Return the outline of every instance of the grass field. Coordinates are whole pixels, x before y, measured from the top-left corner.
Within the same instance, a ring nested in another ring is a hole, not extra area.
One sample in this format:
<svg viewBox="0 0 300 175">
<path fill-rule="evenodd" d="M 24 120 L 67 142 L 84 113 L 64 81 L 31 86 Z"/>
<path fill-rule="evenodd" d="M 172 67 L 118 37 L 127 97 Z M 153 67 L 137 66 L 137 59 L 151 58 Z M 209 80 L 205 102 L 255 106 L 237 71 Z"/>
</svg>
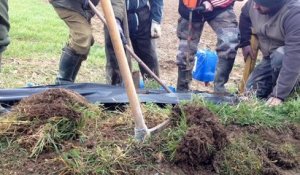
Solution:
<svg viewBox="0 0 300 175">
<path fill-rule="evenodd" d="M 61 123 L 67 120 L 54 118 L 50 120 L 50 124 L 45 126 L 36 134 L 31 135 L 35 138 L 41 135 L 48 137 L 42 137 L 40 144 L 34 145 L 35 154 L 29 149 L 25 149 L 21 143 L 19 136 L 14 137 L 5 135 L 1 131 L 1 126 L 9 121 L 0 122 L 0 174 L 156 174 L 194 174 L 201 173 L 211 174 L 212 162 L 201 165 L 200 169 L 193 167 L 188 167 L 192 171 L 188 173 L 183 171 L 186 167 L 179 166 L 176 161 L 176 156 L 181 142 L 191 127 L 188 122 L 188 111 L 184 111 L 176 123 L 159 134 L 154 135 L 145 143 L 137 144 L 133 139 L 133 122 L 129 107 L 113 111 L 107 111 L 104 107 L 92 106 L 82 109 L 75 105 L 77 112 L 81 113 L 85 122 L 80 127 L 80 131 L 75 131 L 80 135 L 77 139 L 60 141 L 64 136 L 60 129 Z M 220 123 L 228 135 L 230 144 L 221 150 L 217 150 L 212 143 L 207 144 L 208 157 L 212 154 L 216 154 L 213 161 L 218 163 L 219 170 L 218 174 L 231 175 L 246 175 L 267 174 L 266 168 L 292 175 L 299 173 L 300 151 L 300 104 L 299 93 L 295 93 L 283 105 L 271 108 L 265 105 L 263 101 L 253 98 L 232 106 L 224 104 L 220 105 L 212 104 L 196 96 L 192 102 L 184 102 L 180 106 L 191 105 L 196 109 L 204 107 L 210 110 L 220 119 Z M 30 83 L 43 85 L 48 84 L 53 84 L 56 77 L 61 49 L 65 44 L 68 38 L 67 27 L 58 17 L 48 2 L 44 0 L 9 0 L 10 10 L 11 32 L 10 30 L 11 43 L 4 54 L 2 69 L 0 75 L 0 88 L 22 87 Z M 83 65 L 78 76 L 77 82 L 92 82 L 105 83 L 105 50 L 96 43 L 92 48 L 88 59 Z M 154 104 L 144 104 L 142 106 L 147 125 L 152 127 L 170 117 L 174 117 L 174 109 L 170 106 L 161 108 Z M 36 124 L 31 121 L 22 121 L 21 125 L 25 123 Z M 14 117 L 19 117 L 23 114 L 19 113 Z M 211 122 L 211 119 L 204 122 Z M 204 146 L 200 145 L 199 149 Z"/>
<path fill-rule="evenodd" d="M 0 87 L 19 87 L 26 86 L 27 83 L 44 84 L 53 84 L 57 73 L 61 50 L 67 41 L 68 39 L 68 29 L 62 20 L 61 21 L 48 1 L 38 0 L 30 0 L 21 3 L 17 0 L 9 0 L 9 11 L 11 26 L 10 35 L 11 43 L 4 54 L 2 70 L 0 74 Z M 104 49 L 96 43 L 92 48 L 88 60 L 83 65 L 80 71 L 77 81 L 80 82 L 105 82 L 104 73 L 105 58 Z"/>
</svg>

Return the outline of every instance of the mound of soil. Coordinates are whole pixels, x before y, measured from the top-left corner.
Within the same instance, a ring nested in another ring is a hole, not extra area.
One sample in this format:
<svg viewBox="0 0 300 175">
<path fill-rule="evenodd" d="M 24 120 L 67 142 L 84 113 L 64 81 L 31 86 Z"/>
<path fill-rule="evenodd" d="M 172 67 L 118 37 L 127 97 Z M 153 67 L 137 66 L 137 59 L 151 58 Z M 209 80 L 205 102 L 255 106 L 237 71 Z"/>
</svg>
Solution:
<svg viewBox="0 0 300 175">
<path fill-rule="evenodd" d="M 211 112 L 207 109 L 193 104 L 189 104 L 181 107 L 175 107 L 173 111 L 173 115 L 171 121 L 171 123 L 176 125 L 176 120 L 185 116 L 187 121 L 188 127 L 187 133 L 182 140 L 176 150 L 175 162 L 181 164 L 186 164 L 195 168 L 199 166 L 210 164 L 212 163 L 215 155 L 218 151 L 224 148 L 228 143 L 227 135 L 225 130 L 223 126 L 219 123 L 219 119 Z"/>
<path fill-rule="evenodd" d="M 65 89 L 50 89 L 41 93 L 32 95 L 32 96 L 22 99 L 19 104 L 13 107 L 13 111 L 21 115 L 20 120 L 32 121 L 34 119 L 38 119 L 44 121 L 52 117 L 64 117 L 68 118 L 72 120 L 76 120 L 81 117 L 81 113 L 75 110 L 73 107 L 77 105 L 81 107 L 88 107 L 88 103 L 84 97 L 77 93 L 73 91 Z"/>
<path fill-rule="evenodd" d="M 50 152 L 59 149 L 62 142 L 66 140 L 70 140 L 78 138 L 79 134 L 79 130 L 83 123 L 82 116 L 83 118 L 82 109 L 88 108 L 89 106 L 88 102 L 79 94 L 70 90 L 64 89 L 50 89 L 23 99 L 20 103 L 13 107 L 11 115 L 16 116 L 16 122 L 21 122 L 21 124 L 12 124 L 6 133 L 12 133 L 13 137 L 19 136 L 21 137 L 16 138 L 18 143 L 24 148 L 30 150 L 32 156 L 36 156 L 43 152 Z"/>
</svg>

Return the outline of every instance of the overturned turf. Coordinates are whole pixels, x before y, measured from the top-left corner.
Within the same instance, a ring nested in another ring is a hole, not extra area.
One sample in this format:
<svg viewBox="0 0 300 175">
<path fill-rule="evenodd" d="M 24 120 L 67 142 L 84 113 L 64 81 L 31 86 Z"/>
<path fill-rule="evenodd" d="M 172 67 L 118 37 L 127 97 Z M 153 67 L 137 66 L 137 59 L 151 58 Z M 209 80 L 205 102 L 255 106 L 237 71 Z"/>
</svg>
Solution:
<svg viewBox="0 0 300 175">
<path fill-rule="evenodd" d="M 44 121 L 52 117 L 64 117 L 68 118 L 72 120 L 77 120 L 81 117 L 81 113 L 74 109 L 76 106 L 88 108 L 88 102 L 84 97 L 77 93 L 73 91 L 65 89 L 50 89 L 41 93 L 32 95 L 32 96 L 22 99 L 19 104 L 13 107 L 13 112 L 20 114 L 19 117 L 20 119 L 32 121 L 32 120 L 37 119 Z"/>
<path fill-rule="evenodd" d="M 149 140 L 144 143 L 137 143 L 128 138 L 133 135 L 133 128 L 132 117 L 130 113 L 110 112 L 89 119 L 86 126 L 82 131 L 85 137 L 84 142 L 70 141 L 60 142 L 59 146 L 70 147 L 69 149 L 61 149 L 59 153 L 46 150 L 35 159 L 22 159 L 23 163 L 13 168 L 9 167 L 7 163 L 3 163 L 4 169 L 11 170 L 18 170 L 18 174 L 26 173 L 23 174 L 51 174 L 55 168 L 58 174 L 155 174 L 185 174 L 214 175 L 218 174 L 225 175 L 291 175 L 299 174 L 300 140 L 297 140 L 299 126 L 288 126 L 283 129 L 266 128 L 255 126 L 248 126 L 244 127 L 237 125 L 227 125 L 226 127 L 220 124 L 218 119 L 208 110 L 202 106 L 191 104 L 185 104 L 174 108 L 165 114 L 171 117 L 171 126 L 167 128 L 158 134 L 154 134 Z M 151 108 L 149 126 L 154 126 L 166 119 L 160 115 L 164 112 Z M 6 156 L 6 158 L 0 161 L 7 162 L 10 156 Z M 176 148 L 173 156 L 174 147 Z"/>
<path fill-rule="evenodd" d="M 177 130 L 181 128 L 182 123 L 186 123 L 187 127 L 184 135 L 179 140 L 173 161 L 184 170 L 185 174 L 222 174 L 255 175 L 259 174 L 264 175 L 274 175 L 295 174 L 300 173 L 300 163 L 299 165 L 300 156 L 299 152 L 300 150 L 299 131 L 299 126 L 295 125 L 287 125 L 283 130 L 274 128 L 254 127 L 256 126 L 243 127 L 232 125 L 226 127 L 219 123 L 219 118 L 207 109 L 196 104 L 190 103 L 173 108 L 171 119 L 171 126 Z"/>
<path fill-rule="evenodd" d="M 178 106 L 173 109 L 172 123 L 176 125 L 176 118 L 178 122 L 178 119 L 184 117 L 187 123 L 188 127 L 186 134 L 181 141 L 176 150 L 176 155 L 174 161 L 179 164 L 185 165 L 186 164 L 194 168 L 204 165 L 211 164 L 213 161 L 216 153 L 224 148 L 228 143 L 227 135 L 225 129 L 220 123 L 218 118 L 210 111 L 203 107 L 192 104 L 189 104 L 181 107 Z"/>
<path fill-rule="evenodd" d="M 50 89 L 41 93 L 32 95 L 32 96 L 25 98 L 18 104 L 12 108 L 12 112 L 7 117 L 11 117 L 15 119 L 4 131 L 0 132 L 2 136 L 9 136 L 14 137 L 19 144 L 31 152 L 30 157 L 37 156 L 43 152 L 48 152 L 54 150 L 58 152 L 61 147 L 61 143 L 67 140 L 78 138 L 80 132 L 79 131 L 82 126 L 84 121 L 82 112 L 89 107 L 89 105 L 85 98 L 75 92 L 64 89 Z"/>
</svg>

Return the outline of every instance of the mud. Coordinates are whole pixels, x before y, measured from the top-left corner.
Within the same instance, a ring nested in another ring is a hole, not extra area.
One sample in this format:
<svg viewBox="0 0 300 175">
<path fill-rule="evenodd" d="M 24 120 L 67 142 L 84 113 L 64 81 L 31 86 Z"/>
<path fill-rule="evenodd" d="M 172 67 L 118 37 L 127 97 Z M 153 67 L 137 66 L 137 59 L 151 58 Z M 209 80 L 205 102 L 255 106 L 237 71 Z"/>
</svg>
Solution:
<svg viewBox="0 0 300 175">
<path fill-rule="evenodd" d="M 7 131 L 3 132 L 0 136 L 8 136 L 14 138 L 19 145 L 27 150 L 31 153 L 30 157 L 37 156 L 42 153 L 49 153 L 64 148 L 64 141 L 78 138 L 80 133 L 79 131 L 84 121 L 82 117 L 83 117 L 82 109 L 87 109 L 89 106 L 88 102 L 81 95 L 69 90 L 63 89 L 50 89 L 41 93 L 32 95 L 32 96 L 25 98 L 17 105 L 13 106 L 12 111 L 9 115 L 12 115 L 15 119 L 16 124 L 10 125 Z"/>
<path fill-rule="evenodd" d="M 45 121 L 52 117 L 64 117 L 68 118 L 72 120 L 76 120 L 81 117 L 81 113 L 76 111 L 73 107 L 77 105 L 83 107 L 87 107 L 88 103 L 84 97 L 77 93 L 70 90 L 62 89 L 50 89 L 41 93 L 32 95 L 32 96 L 22 99 L 19 104 L 13 107 L 12 111 L 20 115 L 20 120 L 33 121 L 31 120 L 38 119 L 41 121 Z"/>
<path fill-rule="evenodd" d="M 226 131 L 220 123 L 218 118 L 211 112 L 205 108 L 193 104 L 189 104 L 181 107 L 178 106 L 174 108 L 173 112 L 173 116 L 171 118 L 172 124 L 176 125 L 175 121 L 184 116 L 185 116 L 189 128 L 188 129 L 186 134 L 180 143 L 176 151 L 175 162 L 182 165 L 187 164 L 194 168 L 196 168 L 203 165 L 207 165 L 212 163 L 217 152 L 221 150 L 229 143 L 227 137 Z"/>
<path fill-rule="evenodd" d="M 260 170 L 260 174 L 267 175 L 274 175 L 295 174 L 299 173 L 300 168 L 299 159 L 300 144 L 299 137 L 299 125 L 290 125 L 280 128 L 264 128 L 257 126 L 247 126 L 243 127 L 235 125 L 230 125 L 225 127 L 220 123 L 218 118 L 211 112 L 207 109 L 193 104 L 186 104 L 188 105 L 177 106 L 173 108 L 171 119 L 171 127 L 178 127 L 184 115 L 188 126 L 188 129 L 176 150 L 175 163 L 184 170 L 185 174 L 196 174 L 200 171 L 208 171 L 219 174 L 219 170 L 223 168 L 220 166 L 224 160 L 223 155 L 226 147 L 230 145 L 232 141 L 242 138 L 250 139 L 249 145 L 251 150 L 253 150 L 257 159 L 262 161 L 262 166 Z M 238 169 L 239 165 L 234 164 L 230 166 L 234 166 Z"/>
</svg>

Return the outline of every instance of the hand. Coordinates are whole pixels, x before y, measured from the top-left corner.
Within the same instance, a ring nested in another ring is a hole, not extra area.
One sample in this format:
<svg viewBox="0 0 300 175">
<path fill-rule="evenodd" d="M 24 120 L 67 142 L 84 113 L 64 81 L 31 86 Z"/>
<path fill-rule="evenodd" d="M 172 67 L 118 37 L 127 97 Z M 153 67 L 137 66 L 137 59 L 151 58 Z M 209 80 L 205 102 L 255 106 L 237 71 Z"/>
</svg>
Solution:
<svg viewBox="0 0 300 175">
<path fill-rule="evenodd" d="M 152 19 L 151 30 L 151 37 L 154 38 L 159 38 L 161 35 L 161 25 L 157 22 L 153 20 Z"/>
<path fill-rule="evenodd" d="M 211 3 L 209 1 L 205 1 L 202 3 L 205 7 L 205 12 L 209 12 L 213 11 L 213 7 Z"/>
<path fill-rule="evenodd" d="M 275 97 L 271 97 L 267 100 L 266 105 L 268 105 L 270 107 L 274 106 L 278 106 L 278 105 L 282 104 L 283 101 L 280 99 Z"/>
<path fill-rule="evenodd" d="M 248 56 L 249 56 L 253 59 L 255 59 L 255 57 L 252 49 L 250 45 L 246 46 L 242 48 L 242 51 L 244 58 L 245 63 Z"/>
<path fill-rule="evenodd" d="M 121 21 L 118 19 L 116 19 L 117 23 L 117 25 L 120 35 L 123 45 L 126 45 L 128 43 L 123 30 L 122 27 Z"/>
</svg>

